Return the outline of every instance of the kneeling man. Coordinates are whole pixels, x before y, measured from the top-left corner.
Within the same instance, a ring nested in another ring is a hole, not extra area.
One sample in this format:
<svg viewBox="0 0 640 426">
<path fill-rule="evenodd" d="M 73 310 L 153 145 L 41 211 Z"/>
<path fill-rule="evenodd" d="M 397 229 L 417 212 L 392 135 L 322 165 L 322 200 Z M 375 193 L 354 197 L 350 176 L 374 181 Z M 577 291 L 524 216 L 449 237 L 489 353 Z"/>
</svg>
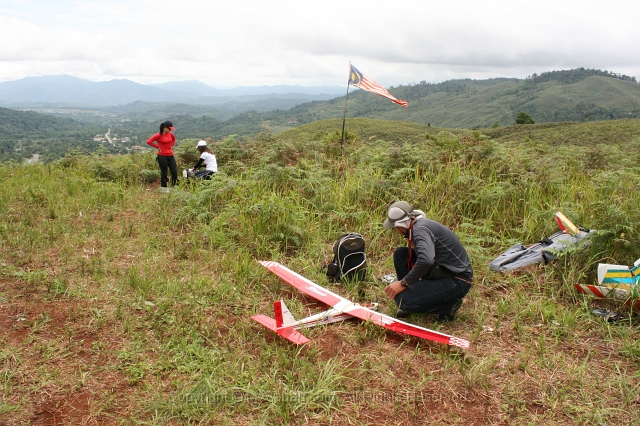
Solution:
<svg viewBox="0 0 640 426">
<path fill-rule="evenodd" d="M 398 281 L 389 284 L 384 291 L 389 298 L 393 299 L 398 307 L 397 318 L 405 318 L 414 313 L 426 313 L 437 314 L 436 321 L 451 321 L 462 304 L 462 300 L 471 288 L 473 273 L 469 256 L 458 238 L 449 228 L 435 221 L 425 218 L 422 211 L 413 209 L 411 205 L 403 200 L 392 204 L 388 210 L 388 216 L 383 225 L 387 229 L 394 229 L 408 240 L 408 247 L 398 247 L 394 253 L 394 264 Z"/>
</svg>

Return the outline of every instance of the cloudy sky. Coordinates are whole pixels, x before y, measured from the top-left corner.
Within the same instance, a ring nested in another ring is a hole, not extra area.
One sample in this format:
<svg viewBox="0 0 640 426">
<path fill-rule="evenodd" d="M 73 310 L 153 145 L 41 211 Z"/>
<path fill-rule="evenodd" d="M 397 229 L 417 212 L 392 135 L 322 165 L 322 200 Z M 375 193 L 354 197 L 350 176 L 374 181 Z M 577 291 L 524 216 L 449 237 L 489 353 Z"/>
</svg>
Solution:
<svg viewBox="0 0 640 426">
<path fill-rule="evenodd" d="M 126 78 L 144 84 L 196 79 L 218 88 L 267 85 L 346 85 L 349 61 L 370 78 L 387 87 L 421 81 L 436 82 L 457 78 L 525 77 L 533 73 L 579 67 L 602 69 L 640 77 L 640 1 L 546 0 L 519 2 L 499 0 L 350 0 L 295 1 L 283 0 L 170 0 L 0 0 L 0 81 L 14 80 L 29 76 L 66 74 L 95 81 Z"/>
</svg>

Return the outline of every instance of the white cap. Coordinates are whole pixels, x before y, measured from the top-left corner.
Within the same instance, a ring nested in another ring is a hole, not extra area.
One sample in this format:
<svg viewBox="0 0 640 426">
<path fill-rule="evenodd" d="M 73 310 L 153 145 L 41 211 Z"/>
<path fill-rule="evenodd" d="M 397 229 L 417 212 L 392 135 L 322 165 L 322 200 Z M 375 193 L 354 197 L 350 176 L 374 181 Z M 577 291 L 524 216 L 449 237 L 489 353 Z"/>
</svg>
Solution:
<svg viewBox="0 0 640 426">
<path fill-rule="evenodd" d="M 206 146 L 207 146 L 207 144 L 205 140 L 201 140 L 197 143 L 197 147 Z"/>
</svg>

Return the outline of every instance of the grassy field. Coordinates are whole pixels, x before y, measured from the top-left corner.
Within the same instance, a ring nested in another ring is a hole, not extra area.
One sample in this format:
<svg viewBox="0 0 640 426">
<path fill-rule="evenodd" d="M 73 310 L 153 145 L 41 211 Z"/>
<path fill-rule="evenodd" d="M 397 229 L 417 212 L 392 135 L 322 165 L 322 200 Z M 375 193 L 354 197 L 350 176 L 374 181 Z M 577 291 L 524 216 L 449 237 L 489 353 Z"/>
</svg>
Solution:
<svg viewBox="0 0 640 426">
<path fill-rule="evenodd" d="M 632 264 L 640 255 L 640 119 L 591 123 L 500 127 L 484 133 L 360 119 L 347 121 L 349 139 L 340 156 L 339 120 L 314 123 L 275 136 L 263 133 L 250 140 L 225 139 L 214 146 L 221 172 L 211 181 L 193 185 L 183 182 L 170 193 L 160 193 L 151 179 L 157 166 L 151 155 L 72 157 L 47 165 L 0 165 L 0 424 L 241 424 L 396 424 L 640 424 L 640 352 L 638 319 L 628 306 L 616 306 L 575 293 L 573 283 L 593 283 L 598 262 Z M 382 312 L 394 314 L 394 304 L 384 297 L 379 277 L 393 271 L 391 254 L 403 239 L 381 227 L 388 204 L 402 198 L 454 230 L 468 250 L 475 269 L 474 285 L 453 323 L 435 324 L 429 316 L 413 315 L 409 321 L 472 341 L 466 351 L 385 331 L 368 323 L 347 322 L 305 331 L 312 342 L 299 348 L 249 320 L 252 314 L 271 314 L 273 301 L 283 298 L 298 318 L 322 308 L 262 268 L 255 260 L 275 260 L 354 301 L 362 289 L 368 300 L 380 299 Z M 490 271 L 487 263 L 516 242 L 533 243 L 557 231 L 553 216 L 559 209 L 575 223 L 596 230 L 588 249 L 574 250 L 548 266 L 534 266 L 508 276 Z M 321 270 L 338 235 L 349 230 L 362 233 L 367 241 L 368 277 L 360 286 L 330 284 Z M 615 308 L 625 319 L 613 325 L 589 314 L 594 306 Z M 193 140 L 179 150 L 182 167 L 193 161 Z"/>
</svg>

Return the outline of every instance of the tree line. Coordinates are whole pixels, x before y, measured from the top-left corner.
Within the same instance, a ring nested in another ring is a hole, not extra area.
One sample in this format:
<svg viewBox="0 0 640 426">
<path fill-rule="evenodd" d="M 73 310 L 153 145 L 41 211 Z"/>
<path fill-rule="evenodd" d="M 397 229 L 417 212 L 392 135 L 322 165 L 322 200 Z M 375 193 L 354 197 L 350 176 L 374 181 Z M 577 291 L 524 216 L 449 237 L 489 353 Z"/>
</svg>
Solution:
<svg viewBox="0 0 640 426">
<path fill-rule="evenodd" d="M 544 72 L 539 75 L 535 73 L 525 78 L 527 82 L 542 83 L 554 80 L 566 84 L 571 84 L 576 83 L 588 77 L 595 76 L 599 76 L 613 78 L 626 81 L 637 82 L 635 77 L 616 73 L 605 70 L 604 71 L 597 69 L 586 69 L 581 67 L 576 69 L 568 70 Z"/>
</svg>

